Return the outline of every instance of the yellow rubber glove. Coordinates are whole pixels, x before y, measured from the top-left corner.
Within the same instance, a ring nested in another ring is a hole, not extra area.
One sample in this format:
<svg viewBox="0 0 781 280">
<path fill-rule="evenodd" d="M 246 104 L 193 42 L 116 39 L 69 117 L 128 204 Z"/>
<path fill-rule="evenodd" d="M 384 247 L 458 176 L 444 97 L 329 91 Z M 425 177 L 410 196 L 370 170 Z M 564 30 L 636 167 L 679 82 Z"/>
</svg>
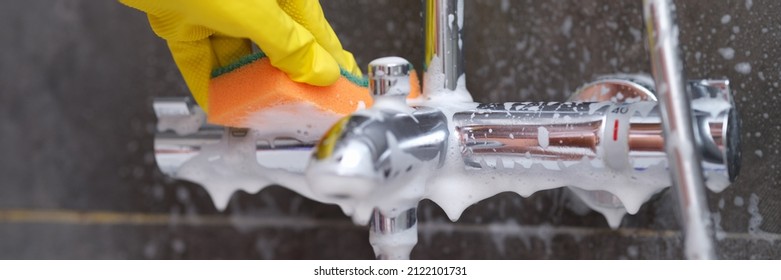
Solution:
<svg viewBox="0 0 781 280">
<path fill-rule="evenodd" d="M 287 73 L 292 80 L 318 86 L 325 86 L 334 83 L 340 76 L 340 67 L 360 77 L 361 72 L 351 53 L 344 50 L 333 30 L 326 20 L 318 0 L 234 0 L 228 1 L 206 0 L 119 0 L 124 4 L 147 13 L 151 25 L 155 33 L 167 41 L 175 61 L 194 97 L 204 110 L 208 113 L 207 92 L 212 70 L 232 63 L 251 52 L 251 42 L 255 42 L 269 58 L 272 65 Z"/>
</svg>

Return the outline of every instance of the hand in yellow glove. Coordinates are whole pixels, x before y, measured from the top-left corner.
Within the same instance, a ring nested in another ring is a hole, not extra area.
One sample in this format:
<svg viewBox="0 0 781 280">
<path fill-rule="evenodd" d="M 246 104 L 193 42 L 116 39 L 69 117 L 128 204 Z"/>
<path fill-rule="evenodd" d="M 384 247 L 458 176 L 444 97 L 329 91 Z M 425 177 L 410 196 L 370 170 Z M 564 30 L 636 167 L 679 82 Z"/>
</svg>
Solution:
<svg viewBox="0 0 781 280">
<path fill-rule="evenodd" d="M 361 73 L 351 53 L 343 50 L 341 44 L 325 18 L 318 0 L 238 0 L 226 1 L 204 0 L 119 0 L 124 4 L 146 12 L 154 32 L 167 41 L 175 61 L 194 97 L 204 110 L 208 113 L 207 92 L 212 70 L 232 63 L 251 52 L 251 42 L 255 42 L 269 58 L 272 65 L 288 74 L 292 80 L 318 86 L 330 85 L 340 77 L 340 67 L 360 77 Z"/>
</svg>

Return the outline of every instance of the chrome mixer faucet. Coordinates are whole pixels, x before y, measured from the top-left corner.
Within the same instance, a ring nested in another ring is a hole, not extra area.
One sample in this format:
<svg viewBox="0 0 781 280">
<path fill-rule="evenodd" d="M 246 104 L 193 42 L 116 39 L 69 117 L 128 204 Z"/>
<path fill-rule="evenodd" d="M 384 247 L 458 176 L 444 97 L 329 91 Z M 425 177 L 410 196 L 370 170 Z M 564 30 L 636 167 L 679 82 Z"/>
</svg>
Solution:
<svg viewBox="0 0 781 280">
<path fill-rule="evenodd" d="M 689 258 L 713 258 L 712 240 L 708 236 L 707 210 L 703 200 L 704 185 L 717 192 L 733 182 L 739 171 L 739 122 L 727 80 L 683 80 L 671 29 L 672 19 L 669 0 L 644 0 L 654 77 L 617 76 L 600 79 L 581 87 L 568 102 L 542 102 L 474 103 L 469 96 L 456 94 L 464 78 L 461 33 L 463 25 L 463 0 L 425 0 L 425 54 L 422 98 L 407 105 L 412 67 L 406 60 L 396 57 L 381 58 L 369 63 L 369 90 L 375 99 L 373 107 L 352 114 L 335 123 L 318 143 L 302 142 L 295 139 L 255 140 L 246 129 L 226 128 L 205 124 L 203 112 L 188 99 L 155 99 L 159 131 L 155 136 L 155 153 L 158 165 L 164 173 L 177 178 L 179 169 L 209 146 L 241 140 L 255 141 L 254 158 L 263 167 L 285 171 L 297 186 L 290 189 L 319 201 L 338 204 L 357 224 L 369 224 L 371 242 L 379 259 L 406 259 L 417 240 L 417 204 L 427 194 L 426 185 L 436 183 L 444 168 L 456 166 L 474 183 L 481 174 L 495 174 L 516 183 L 542 182 L 534 191 L 567 186 L 590 207 L 604 214 L 611 226 L 618 226 L 624 214 L 636 212 L 643 202 L 666 186 L 674 185 L 678 191 Z M 274 158 L 296 159 L 293 164 L 277 166 Z M 558 178 L 577 176 L 582 184 L 576 186 Z M 442 106 L 442 96 L 450 103 Z"/>
</svg>

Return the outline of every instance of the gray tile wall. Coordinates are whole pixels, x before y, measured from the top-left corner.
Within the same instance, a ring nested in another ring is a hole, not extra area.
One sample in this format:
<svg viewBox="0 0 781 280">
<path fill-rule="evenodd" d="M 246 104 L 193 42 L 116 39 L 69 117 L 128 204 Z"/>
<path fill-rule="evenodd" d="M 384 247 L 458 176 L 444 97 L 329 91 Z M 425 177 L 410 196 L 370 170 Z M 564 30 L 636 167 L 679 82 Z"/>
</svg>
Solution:
<svg viewBox="0 0 781 280">
<path fill-rule="evenodd" d="M 62 258 L 199 259 L 348 259 L 373 257 L 365 227 L 353 226 L 337 207 L 313 202 L 277 186 L 257 194 L 235 193 L 227 212 L 216 212 L 205 191 L 195 184 L 167 179 L 156 169 L 151 151 L 155 120 L 150 105 L 155 96 L 187 96 L 187 91 L 164 43 L 153 35 L 143 14 L 112 1 L 56 0 L 0 1 L 0 159 L 0 258 L 58 259 Z M 781 258 L 781 155 L 781 111 L 777 110 L 781 93 L 781 3 L 773 0 L 678 0 L 677 5 L 687 75 L 691 78 L 730 78 L 743 121 L 743 171 L 736 183 L 720 194 L 709 193 L 709 206 L 720 222 L 719 255 L 723 258 Z M 478 101 L 561 101 L 582 84 L 600 75 L 622 72 L 649 72 L 648 57 L 644 48 L 640 1 L 572 0 L 538 1 L 466 1 L 465 43 L 467 85 Z M 524 198 L 504 193 L 470 207 L 459 222 L 451 223 L 434 203 L 422 201 L 420 242 L 413 252 L 413 258 L 473 259 L 636 259 L 681 258 L 681 241 L 670 191 L 659 194 L 635 215 L 625 218 L 620 230 L 610 230 L 601 216 L 592 212 L 582 213 L 566 191 L 554 190 Z M 345 47 L 354 53 L 360 66 L 379 56 L 399 55 L 419 64 L 422 60 L 422 34 L 419 1 L 338 1 L 323 1 L 325 12 Z M 750 65 L 750 71 L 737 71 L 738 65 Z"/>
</svg>

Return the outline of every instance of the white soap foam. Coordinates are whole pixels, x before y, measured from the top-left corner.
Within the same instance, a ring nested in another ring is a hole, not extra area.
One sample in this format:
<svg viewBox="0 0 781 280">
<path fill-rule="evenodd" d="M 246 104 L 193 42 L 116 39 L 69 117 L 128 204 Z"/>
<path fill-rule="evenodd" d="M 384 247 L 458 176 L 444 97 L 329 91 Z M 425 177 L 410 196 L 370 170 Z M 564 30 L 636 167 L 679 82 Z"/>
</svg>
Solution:
<svg viewBox="0 0 781 280">
<path fill-rule="evenodd" d="M 619 227 L 623 218 L 627 213 L 626 209 L 617 197 L 609 193 L 601 191 L 593 191 L 591 192 L 580 189 L 576 187 L 568 187 L 582 203 L 583 202 L 588 208 L 598 212 L 603 215 L 611 228 L 615 229 Z M 603 199 L 607 196 L 610 196 L 610 204 L 608 204 L 603 201 L 598 201 L 595 197 L 600 195 Z"/>
<path fill-rule="evenodd" d="M 359 199 L 345 200 L 336 200 L 311 191 L 300 172 L 301 166 L 294 163 L 307 156 L 303 154 L 286 164 L 273 160 L 260 160 L 254 156 L 255 143 L 264 137 L 280 136 L 280 130 L 261 134 L 255 133 L 243 138 L 232 138 L 227 136 L 218 144 L 204 148 L 200 154 L 184 164 L 177 174 L 180 178 L 201 183 L 211 195 L 218 209 L 225 209 L 233 192 L 241 190 L 251 193 L 257 192 L 270 184 L 280 184 L 315 200 L 337 204 L 359 224 L 367 224 L 373 209 L 378 207 L 386 216 L 396 216 L 402 211 L 416 206 L 418 201 L 428 198 L 441 206 L 450 219 L 455 221 L 468 206 L 502 192 L 511 191 L 527 197 L 538 191 L 568 186 L 575 186 L 586 191 L 606 191 L 616 196 L 625 208 L 609 208 L 590 205 L 605 215 L 611 226 L 617 226 L 625 213 L 636 213 L 642 204 L 654 194 L 670 184 L 666 166 L 652 166 L 643 172 L 631 171 L 618 172 L 586 159 L 568 166 L 560 165 L 549 166 L 536 164 L 528 166 L 501 161 L 494 170 L 476 170 L 467 168 L 462 160 L 458 135 L 451 133 L 444 166 L 436 171 L 433 165 L 422 168 L 392 185 L 375 188 L 374 192 L 356 194 Z M 449 119 L 456 112 L 474 109 L 477 103 L 451 103 L 447 95 L 440 93 L 422 103 L 441 109 Z M 377 241 L 377 252 L 398 250 L 384 241 Z M 412 156 L 399 152 L 396 143 L 390 143 L 394 156 Z M 297 124 L 287 123 L 292 126 L 314 129 L 306 126 L 309 117 Z M 336 187 L 342 185 L 339 178 L 330 178 Z M 371 109 L 357 113 L 372 116 Z M 450 131 L 454 131 L 454 123 L 450 120 Z M 543 145 L 549 137 L 543 137 L 540 141 Z M 566 174 L 557 170 L 567 170 Z M 288 127 L 287 131 L 296 131 Z M 397 240 L 392 244 L 401 244 Z"/>
<path fill-rule="evenodd" d="M 372 246 L 376 255 L 386 259 L 404 260 L 409 258 L 409 256 L 418 239 L 418 235 L 417 224 L 411 228 L 391 234 L 376 234 L 370 231 L 369 240 Z"/>
<path fill-rule="evenodd" d="M 752 68 L 751 64 L 747 62 L 740 62 L 734 66 L 735 71 L 736 71 L 742 74 L 748 74 L 751 72 Z"/>
<path fill-rule="evenodd" d="M 544 149 L 548 147 L 549 145 L 549 134 L 548 130 L 545 127 L 542 126 L 538 127 L 538 142 L 540 146 Z"/>
<path fill-rule="evenodd" d="M 273 144 L 275 138 L 290 137 L 309 142 L 316 141 L 340 116 L 333 113 L 322 111 L 309 104 L 286 104 L 255 113 L 248 119 L 246 126 L 252 128 L 246 136 L 238 137 L 225 133 L 219 143 L 203 146 L 201 152 L 184 163 L 174 175 L 178 178 L 191 181 L 201 184 L 210 195 L 217 209 L 224 210 L 234 192 L 241 190 L 250 193 L 255 193 L 272 184 L 282 185 L 304 196 L 316 199 L 301 175 L 312 152 L 304 150 L 282 152 L 273 150 L 256 153 L 256 145 L 260 140 Z M 286 157 L 278 157 L 282 153 Z"/>
<path fill-rule="evenodd" d="M 304 142 L 313 142 L 318 140 L 326 131 L 333 124 L 342 116 L 338 114 L 320 109 L 311 104 L 305 103 L 289 103 L 268 108 L 252 113 L 244 122 L 243 127 L 254 129 L 259 138 L 272 139 L 284 137 L 294 138 Z"/>
<path fill-rule="evenodd" d="M 742 207 L 744 205 L 744 201 L 742 197 L 740 196 L 736 196 L 735 198 L 734 196 L 733 202 L 735 206 Z"/>
<path fill-rule="evenodd" d="M 734 58 L 735 54 L 735 52 L 733 48 L 732 48 L 726 47 L 728 48 L 719 48 L 718 50 L 724 59 L 730 60 Z"/>
<path fill-rule="evenodd" d="M 721 213 L 719 212 L 714 212 L 710 214 L 714 222 L 715 238 L 720 241 L 725 239 L 727 234 L 726 233 L 721 225 Z"/>
<path fill-rule="evenodd" d="M 754 193 L 752 193 L 749 198 L 749 204 L 747 208 L 748 213 L 750 214 L 750 218 L 748 224 L 748 233 L 754 236 L 765 239 L 771 242 L 774 240 L 773 235 L 761 229 L 762 224 L 764 219 L 761 214 L 759 209 L 760 197 Z"/>
<path fill-rule="evenodd" d="M 729 180 L 729 178 L 720 172 L 705 172 L 705 184 L 708 189 L 716 193 L 720 192 L 727 188 L 731 183 Z"/>
<path fill-rule="evenodd" d="M 731 20 L 731 15 L 727 14 L 723 16 L 722 15 L 721 22 L 722 24 L 726 24 L 730 22 Z"/>
<path fill-rule="evenodd" d="M 387 56 L 389 57 L 384 57 L 376 59 L 370 62 L 370 66 L 371 64 L 392 65 L 402 65 L 409 64 L 409 63 L 406 59 L 396 56 Z"/>
<path fill-rule="evenodd" d="M 188 115 L 180 115 L 166 116 L 158 118 L 157 129 L 159 131 L 164 131 L 171 130 L 180 135 L 185 135 L 195 133 L 206 121 L 206 115 L 200 107 L 194 107 L 192 113 Z"/>
<path fill-rule="evenodd" d="M 288 165 L 282 165 L 278 163 L 274 167 L 266 167 L 259 164 L 255 153 L 258 136 L 252 134 L 245 137 L 230 137 L 227 133 L 218 144 L 204 146 L 199 154 L 184 163 L 176 173 L 176 177 L 201 184 L 210 195 L 217 209 L 221 210 L 225 209 L 233 193 L 240 190 L 250 193 L 255 193 L 272 184 L 281 184 L 307 197 L 314 198 L 303 178 L 295 173 L 285 169 L 275 167 L 281 167 L 294 169 L 303 169 L 299 167 L 295 167 L 293 162 L 287 161 Z"/>
<path fill-rule="evenodd" d="M 728 110 L 732 107 L 730 103 L 726 100 L 722 98 L 715 98 L 703 97 L 691 101 L 691 105 L 694 110 L 696 110 L 709 113 L 712 117 L 716 117 L 720 114 Z"/>
<path fill-rule="evenodd" d="M 515 235 L 523 231 L 520 225 L 514 220 L 510 219 L 502 223 L 492 223 L 488 225 L 488 229 L 491 233 L 493 242 L 497 250 L 501 255 L 505 255 L 505 249 L 506 247 L 505 242 L 507 237 Z M 524 242 L 527 248 L 530 248 L 529 239 L 523 239 Z"/>
</svg>

